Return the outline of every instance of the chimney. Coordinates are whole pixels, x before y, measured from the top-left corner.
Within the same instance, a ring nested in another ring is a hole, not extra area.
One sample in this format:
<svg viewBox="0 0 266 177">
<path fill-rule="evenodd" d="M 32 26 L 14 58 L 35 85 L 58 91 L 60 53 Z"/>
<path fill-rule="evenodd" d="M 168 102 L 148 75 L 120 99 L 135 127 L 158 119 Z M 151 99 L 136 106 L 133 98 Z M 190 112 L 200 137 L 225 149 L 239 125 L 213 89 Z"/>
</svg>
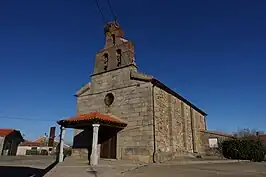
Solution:
<svg viewBox="0 0 266 177">
<path fill-rule="evenodd" d="M 56 127 L 50 127 L 50 132 L 48 144 L 49 147 L 53 147 L 54 144 L 55 134 Z"/>
</svg>

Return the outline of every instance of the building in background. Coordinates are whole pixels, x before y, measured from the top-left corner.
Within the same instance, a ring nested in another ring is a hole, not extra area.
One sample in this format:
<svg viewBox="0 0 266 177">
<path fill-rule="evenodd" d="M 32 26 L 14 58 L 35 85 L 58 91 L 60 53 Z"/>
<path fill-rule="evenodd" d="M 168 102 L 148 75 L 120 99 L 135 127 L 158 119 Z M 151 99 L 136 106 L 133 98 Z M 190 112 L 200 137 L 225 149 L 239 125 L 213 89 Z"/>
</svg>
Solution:
<svg viewBox="0 0 266 177">
<path fill-rule="evenodd" d="M 205 130 L 207 131 L 202 131 L 202 135 L 205 137 L 201 139 L 206 141 L 202 144 L 205 144 L 205 148 L 217 148 L 220 142 L 224 141 L 225 140 L 234 138 L 235 137 L 231 134 L 215 131 Z"/>
<path fill-rule="evenodd" d="M 55 153 L 57 148 L 59 144 L 59 140 L 57 138 L 56 140 L 55 131 L 55 127 L 51 127 L 50 130 L 50 135 L 49 137 L 43 136 L 41 136 L 35 140 L 34 141 L 26 140 L 22 143 L 20 144 L 18 148 L 17 155 L 22 155 L 20 156 L 27 155 L 35 155 L 33 154 L 28 154 L 31 153 L 31 152 L 44 155 L 46 155 L 46 153 L 47 151 L 47 154 L 51 154 Z M 64 144 L 64 149 L 71 149 L 71 146 Z M 43 151 L 43 154 L 42 153 Z"/>
<path fill-rule="evenodd" d="M 25 141 L 21 143 L 18 147 L 17 154 L 18 156 L 22 156 L 27 154 L 27 150 L 31 150 L 36 149 L 36 150 L 40 148 L 41 146 L 42 145 L 38 142 L 35 142 L 27 140 L 25 140 Z"/>
<path fill-rule="evenodd" d="M 24 141 L 24 140 L 20 132 L 20 131 L 13 129 L 0 129 L 0 155 L 9 156 L 15 156 L 17 154 L 17 150 L 20 143 Z"/>
<path fill-rule="evenodd" d="M 263 142 L 266 146 L 266 134 L 263 133 L 265 132 L 262 133 L 257 135 L 262 142 L 263 140 Z"/>
</svg>

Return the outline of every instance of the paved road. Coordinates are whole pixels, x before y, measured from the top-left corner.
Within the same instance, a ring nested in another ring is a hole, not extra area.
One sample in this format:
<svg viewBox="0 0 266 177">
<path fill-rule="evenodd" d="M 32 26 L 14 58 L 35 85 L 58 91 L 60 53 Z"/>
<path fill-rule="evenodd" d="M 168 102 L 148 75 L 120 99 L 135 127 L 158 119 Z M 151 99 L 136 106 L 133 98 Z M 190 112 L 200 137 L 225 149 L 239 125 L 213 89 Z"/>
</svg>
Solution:
<svg viewBox="0 0 266 177">
<path fill-rule="evenodd" d="M 141 168 L 126 173 L 122 176 L 129 177 L 160 177 L 164 176 L 171 177 L 213 177 L 219 176 L 220 177 L 266 177 L 266 163 L 250 163 L 244 162 L 242 163 L 233 163 L 211 164 L 204 164 L 170 165 L 152 165 Z"/>
<path fill-rule="evenodd" d="M 3 177 L 33 177 L 42 176 L 50 170 L 55 164 L 55 157 L 51 156 L 0 156 L 0 176 Z"/>
<path fill-rule="evenodd" d="M 48 173 L 47 177 L 117 177 L 121 176 L 126 177 L 161 177 L 165 176 L 170 177 L 216 177 L 216 176 L 223 177 L 266 177 L 266 163 L 237 162 L 212 162 L 212 163 L 204 161 L 193 164 L 187 162 L 182 164 L 178 162 L 176 164 L 175 162 L 159 164 L 151 164 L 149 165 L 132 163 L 124 161 L 102 162 L 96 167 L 90 167 L 87 163 L 80 161 L 75 161 L 69 159 L 59 165 Z"/>
</svg>

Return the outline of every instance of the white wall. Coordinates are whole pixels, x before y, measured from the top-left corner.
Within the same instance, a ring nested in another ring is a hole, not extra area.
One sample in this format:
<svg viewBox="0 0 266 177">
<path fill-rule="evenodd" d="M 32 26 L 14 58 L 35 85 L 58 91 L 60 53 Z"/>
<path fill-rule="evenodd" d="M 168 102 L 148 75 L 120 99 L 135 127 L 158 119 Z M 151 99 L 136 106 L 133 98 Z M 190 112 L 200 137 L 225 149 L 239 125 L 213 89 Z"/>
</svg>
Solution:
<svg viewBox="0 0 266 177">
<path fill-rule="evenodd" d="M 214 148 L 218 147 L 218 139 L 216 138 L 209 138 L 209 146 L 210 148 Z"/>
<path fill-rule="evenodd" d="M 26 150 L 30 150 L 32 148 L 29 146 L 18 146 L 17 153 L 16 155 L 26 155 Z"/>
<path fill-rule="evenodd" d="M 33 149 L 32 148 L 31 146 L 18 146 L 17 153 L 17 155 L 24 156 L 22 155 L 26 155 L 26 151 L 29 150 Z M 49 154 L 49 149 L 52 148 L 53 148 L 54 151 L 56 149 L 52 147 L 37 147 L 37 150 L 47 150 Z"/>
</svg>

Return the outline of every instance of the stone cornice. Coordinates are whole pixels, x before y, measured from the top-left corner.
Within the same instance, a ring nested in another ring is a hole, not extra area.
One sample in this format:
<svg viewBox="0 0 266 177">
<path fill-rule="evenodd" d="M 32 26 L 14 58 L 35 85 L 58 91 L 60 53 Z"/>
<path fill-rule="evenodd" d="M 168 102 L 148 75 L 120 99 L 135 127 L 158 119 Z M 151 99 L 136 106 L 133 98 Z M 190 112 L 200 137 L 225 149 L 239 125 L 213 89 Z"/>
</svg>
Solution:
<svg viewBox="0 0 266 177">
<path fill-rule="evenodd" d="M 88 83 L 86 84 L 80 89 L 76 92 L 75 96 L 77 96 L 77 97 L 81 95 L 91 88 L 91 83 Z"/>
</svg>

